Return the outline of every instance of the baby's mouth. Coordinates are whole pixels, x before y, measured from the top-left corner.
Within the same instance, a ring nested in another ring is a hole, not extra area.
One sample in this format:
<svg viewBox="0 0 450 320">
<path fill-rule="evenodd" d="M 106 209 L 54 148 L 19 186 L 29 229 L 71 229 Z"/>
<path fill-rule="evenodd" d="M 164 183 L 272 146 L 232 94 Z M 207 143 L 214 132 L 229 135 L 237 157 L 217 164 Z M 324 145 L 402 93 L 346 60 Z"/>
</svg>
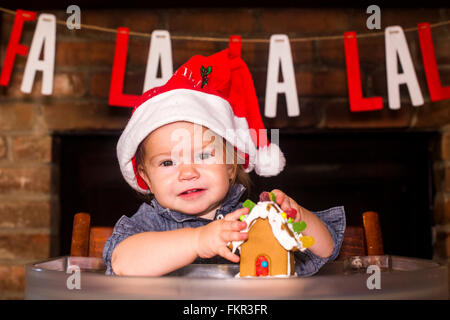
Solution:
<svg viewBox="0 0 450 320">
<path fill-rule="evenodd" d="M 179 196 L 188 197 L 198 195 L 204 192 L 207 189 L 199 188 L 193 188 L 188 190 L 187 190 L 179 194 Z"/>
</svg>

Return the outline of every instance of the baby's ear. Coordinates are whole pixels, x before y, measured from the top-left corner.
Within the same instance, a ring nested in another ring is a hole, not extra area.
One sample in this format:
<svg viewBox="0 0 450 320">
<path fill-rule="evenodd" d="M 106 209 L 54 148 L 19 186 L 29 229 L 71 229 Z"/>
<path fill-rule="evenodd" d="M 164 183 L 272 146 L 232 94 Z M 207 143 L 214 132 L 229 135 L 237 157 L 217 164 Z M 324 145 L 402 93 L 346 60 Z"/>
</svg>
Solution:
<svg viewBox="0 0 450 320">
<path fill-rule="evenodd" d="M 139 164 L 137 170 L 138 168 L 138 173 L 139 175 L 145 182 L 149 188 L 151 193 L 153 193 L 151 185 L 150 180 L 144 168 L 141 164 Z"/>
</svg>

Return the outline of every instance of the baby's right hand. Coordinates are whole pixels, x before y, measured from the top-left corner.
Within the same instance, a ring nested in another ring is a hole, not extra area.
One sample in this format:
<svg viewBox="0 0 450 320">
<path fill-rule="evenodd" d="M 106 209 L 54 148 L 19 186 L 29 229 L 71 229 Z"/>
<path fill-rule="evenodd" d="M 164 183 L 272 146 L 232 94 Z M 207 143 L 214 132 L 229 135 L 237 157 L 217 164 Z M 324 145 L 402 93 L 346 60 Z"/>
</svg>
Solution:
<svg viewBox="0 0 450 320">
<path fill-rule="evenodd" d="M 239 221 L 239 217 L 248 213 L 248 208 L 244 207 L 226 215 L 224 219 L 214 221 L 204 226 L 196 228 L 196 235 L 194 244 L 199 257 L 204 258 L 211 258 L 217 255 L 219 255 L 233 262 L 239 262 L 239 256 L 231 252 L 227 245 L 230 241 L 240 241 L 248 239 L 248 233 L 240 232 L 242 230 L 246 228 L 246 223 Z"/>
</svg>

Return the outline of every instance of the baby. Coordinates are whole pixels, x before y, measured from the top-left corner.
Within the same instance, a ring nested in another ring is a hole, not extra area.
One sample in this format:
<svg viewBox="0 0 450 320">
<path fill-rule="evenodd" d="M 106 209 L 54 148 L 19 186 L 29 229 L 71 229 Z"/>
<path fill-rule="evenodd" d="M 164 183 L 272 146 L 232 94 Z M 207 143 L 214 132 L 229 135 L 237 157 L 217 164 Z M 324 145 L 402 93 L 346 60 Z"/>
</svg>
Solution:
<svg viewBox="0 0 450 320">
<path fill-rule="evenodd" d="M 105 244 L 103 255 L 107 268 L 106 274 L 153 276 L 160 276 L 192 263 L 214 263 L 239 262 L 239 257 L 228 248 L 229 242 L 247 239 L 248 234 L 240 231 L 246 228 L 246 223 L 239 221 L 239 217 L 248 213 L 248 208 L 242 207 L 241 199 L 250 184 L 248 172 L 253 169 L 261 176 L 277 175 L 285 165 L 285 158 L 276 144 L 269 144 L 265 135 L 260 132 L 263 127 L 251 77 L 245 64 L 240 57 L 232 57 L 227 49 L 209 57 L 195 56 L 179 69 L 165 85 L 148 91 L 143 95 L 119 141 L 117 150 L 121 170 L 128 183 L 135 189 L 152 197 L 140 207 L 137 213 L 130 218 L 122 216 L 116 224 L 113 233 Z M 314 274 L 323 264 L 336 258 L 342 242 L 345 225 L 345 216 L 342 206 L 314 213 L 302 207 L 280 190 L 271 190 L 276 196 L 276 200 L 283 210 L 294 208 L 297 212 L 294 221 L 304 220 L 308 227 L 303 234 L 314 236 L 315 244 L 304 252 L 296 252 L 296 274 L 304 276 Z"/>
</svg>

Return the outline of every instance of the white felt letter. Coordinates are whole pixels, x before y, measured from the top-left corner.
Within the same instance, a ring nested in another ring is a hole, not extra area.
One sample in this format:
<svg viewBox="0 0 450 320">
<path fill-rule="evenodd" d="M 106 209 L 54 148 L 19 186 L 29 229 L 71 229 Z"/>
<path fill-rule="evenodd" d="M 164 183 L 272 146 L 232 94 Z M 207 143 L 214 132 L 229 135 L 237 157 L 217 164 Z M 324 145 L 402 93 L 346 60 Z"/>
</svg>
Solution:
<svg viewBox="0 0 450 320">
<path fill-rule="evenodd" d="M 292 117 L 297 116 L 300 114 L 293 63 L 289 39 L 286 35 L 279 34 L 271 36 L 270 41 L 266 89 L 265 104 L 265 111 L 264 113 L 266 117 L 276 117 L 277 101 L 277 93 L 284 93 L 286 98 L 288 116 Z M 278 82 L 280 66 L 280 62 L 284 82 Z"/>
<path fill-rule="evenodd" d="M 41 92 L 45 95 L 51 95 L 53 88 L 54 69 L 55 59 L 56 24 L 56 19 L 54 15 L 50 14 L 41 14 L 39 17 L 32 41 L 25 69 L 21 86 L 21 91 L 25 93 L 31 93 L 36 71 L 43 71 Z M 43 51 L 43 60 L 39 59 L 42 49 Z"/>
<path fill-rule="evenodd" d="M 395 110 L 400 108 L 400 84 L 406 84 L 410 95 L 413 106 L 423 105 L 424 101 L 418 82 L 406 39 L 402 28 L 398 26 L 392 26 L 385 29 L 386 68 L 387 76 L 388 94 L 389 108 Z M 398 68 L 397 54 L 404 73 L 398 74 Z"/>
<path fill-rule="evenodd" d="M 154 87 L 164 85 L 173 74 L 172 52 L 170 35 L 168 31 L 162 30 L 154 30 L 152 34 L 148 58 L 144 83 L 144 92 Z M 158 65 L 161 61 L 161 78 L 157 78 Z"/>
</svg>

